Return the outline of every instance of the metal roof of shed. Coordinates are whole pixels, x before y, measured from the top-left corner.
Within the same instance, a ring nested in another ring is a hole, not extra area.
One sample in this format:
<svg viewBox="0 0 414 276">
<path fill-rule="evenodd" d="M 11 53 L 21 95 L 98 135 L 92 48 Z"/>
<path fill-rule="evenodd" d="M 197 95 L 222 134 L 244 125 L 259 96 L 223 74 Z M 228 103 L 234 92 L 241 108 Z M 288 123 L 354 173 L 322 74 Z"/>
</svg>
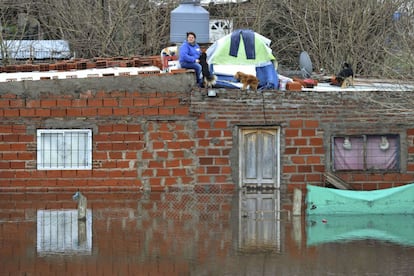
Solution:
<svg viewBox="0 0 414 276">
<path fill-rule="evenodd" d="M 67 59 L 71 57 L 70 47 L 68 42 L 64 40 L 3 40 L 0 44 L 0 59 L 4 59 L 3 54 L 6 53 L 8 58 L 15 59 Z"/>
</svg>

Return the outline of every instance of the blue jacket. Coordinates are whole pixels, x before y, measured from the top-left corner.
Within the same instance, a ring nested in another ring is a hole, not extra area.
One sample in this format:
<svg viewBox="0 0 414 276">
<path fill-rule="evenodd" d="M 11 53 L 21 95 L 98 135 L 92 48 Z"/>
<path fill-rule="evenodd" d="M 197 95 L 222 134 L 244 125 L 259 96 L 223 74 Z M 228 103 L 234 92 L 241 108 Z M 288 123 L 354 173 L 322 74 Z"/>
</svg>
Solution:
<svg viewBox="0 0 414 276">
<path fill-rule="evenodd" d="M 186 62 L 193 63 L 197 60 L 195 59 L 199 59 L 201 53 L 200 46 L 196 43 L 193 45 L 191 45 L 188 41 L 184 41 L 184 42 L 180 48 L 179 53 L 179 61 L 182 62 Z"/>
</svg>

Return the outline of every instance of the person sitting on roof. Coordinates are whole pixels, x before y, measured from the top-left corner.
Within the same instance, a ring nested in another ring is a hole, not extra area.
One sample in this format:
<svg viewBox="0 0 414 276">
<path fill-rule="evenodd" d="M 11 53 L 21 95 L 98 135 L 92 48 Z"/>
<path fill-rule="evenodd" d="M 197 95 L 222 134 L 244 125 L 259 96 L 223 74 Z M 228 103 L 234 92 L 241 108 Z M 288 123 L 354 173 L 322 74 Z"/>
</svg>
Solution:
<svg viewBox="0 0 414 276">
<path fill-rule="evenodd" d="M 202 76 L 201 78 L 202 67 L 199 60 L 201 52 L 200 47 L 196 42 L 196 36 L 194 32 L 187 32 L 187 38 L 184 42 L 180 48 L 179 55 L 179 60 L 181 68 L 194 69 L 196 74 L 196 79 L 197 83 L 201 88 L 202 84 Z"/>
</svg>

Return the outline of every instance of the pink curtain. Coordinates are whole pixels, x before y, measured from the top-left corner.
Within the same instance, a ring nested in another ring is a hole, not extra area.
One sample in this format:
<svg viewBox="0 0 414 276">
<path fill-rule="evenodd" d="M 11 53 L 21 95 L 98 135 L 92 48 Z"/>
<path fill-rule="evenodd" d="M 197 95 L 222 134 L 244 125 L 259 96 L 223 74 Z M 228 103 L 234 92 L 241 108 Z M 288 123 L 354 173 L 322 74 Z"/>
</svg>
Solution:
<svg viewBox="0 0 414 276">
<path fill-rule="evenodd" d="M 397 143 L 398 141 L 396 137 L 390 137 L 384 136 L 388 145 L 383 143 L 381 136 L 368 136 L 367 139 L 367 156 L 366 154 L 367 162 L 367 169 L 374 169 L 389 170 L 396 169 L 398 165 L 397 161 L 398 159 L 398 148 Z M 381 145 L 383 146 L 381 149 Z"/>
<path fill-rule="evenodd" d="M 344 148 L 345 137 L 335 137 L 334 140 L 334 168 L 337 170 L 364 170 L 364 162 L 363 137 L 350 137 L 349 140 L 352 148 L 348 149 Z"/>
<path fill-rule="evenodd" d="M 376 135 L 374 136 L 367 136 L 365 150 L 364 147 L 364 137 L 349 137 L 350 146 L 344 145 L 345 141 L 345 137 L 334 137 L 334 166 L 335 170 L 393 170 L 398 168 L 398 154 L 399 150 L 398 143 L 398 136 L 384 136 Z"/>
</svg>

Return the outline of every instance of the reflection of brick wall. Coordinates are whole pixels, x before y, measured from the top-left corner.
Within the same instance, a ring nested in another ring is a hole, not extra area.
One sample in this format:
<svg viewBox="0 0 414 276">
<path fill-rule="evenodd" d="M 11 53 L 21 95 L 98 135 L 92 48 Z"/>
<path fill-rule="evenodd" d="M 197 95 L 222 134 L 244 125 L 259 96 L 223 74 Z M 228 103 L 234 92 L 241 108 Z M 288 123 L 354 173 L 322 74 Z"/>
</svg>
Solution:
<svg viewBox="0 0 414 276">
<path fill-rule="evenodd" d="M 60 193 L 8 194 L 7 198 L 3 196 L 0 205 L 0 243 L 0 256 L 2 260 L 2 273 L 9 275 L 21 274 L 46 275 L 63 273 L 62 266 L 66 275 L 81 275 L 87 272 L 92 275 L 105 275 L 115 271 L 119 275 L 193 275 L 195 262 L 201 271 L 212 271 L 220 269 L 220 264 L 215 268 L 210 267 L 211 255 L 225 263 L 232 250 L 231 195 L 196 194 L 180 193 L 152 193 L 148 195 L 141 193 L 84 193 L 88 200 L 88 206 L 92 211 L 92 254 L 58 256 L 48 255 L 40 257 L 36 249 L 37 222 L 36 214 L 37 210 L 63 209 L 75 209 L 77 203 L 71 200 L 72 193 L 58 192 Z"/>
</svg>

